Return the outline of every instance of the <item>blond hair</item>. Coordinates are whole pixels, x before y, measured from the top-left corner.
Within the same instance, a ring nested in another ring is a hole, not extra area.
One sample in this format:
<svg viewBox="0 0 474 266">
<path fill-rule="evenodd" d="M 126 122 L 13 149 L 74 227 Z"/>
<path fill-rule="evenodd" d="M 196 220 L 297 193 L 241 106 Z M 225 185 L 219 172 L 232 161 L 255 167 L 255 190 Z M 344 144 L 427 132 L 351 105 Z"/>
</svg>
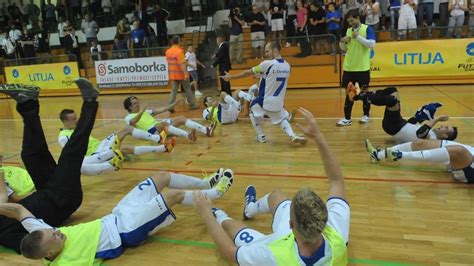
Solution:
<svg viewBox="0 0 474 266">
<path fill-rule="evenodd" d="M 297 192 L 292 201 L 291 206 L 292 220 L 294 223 L 295 228 L 299 236 L 301 236 L 305 243 L 312 244 L 319 238 L 327 223 L 328 219 L 328 213 L 326 205 L 320 197 L 309 188 L 302 188 Z"/>
</svg>

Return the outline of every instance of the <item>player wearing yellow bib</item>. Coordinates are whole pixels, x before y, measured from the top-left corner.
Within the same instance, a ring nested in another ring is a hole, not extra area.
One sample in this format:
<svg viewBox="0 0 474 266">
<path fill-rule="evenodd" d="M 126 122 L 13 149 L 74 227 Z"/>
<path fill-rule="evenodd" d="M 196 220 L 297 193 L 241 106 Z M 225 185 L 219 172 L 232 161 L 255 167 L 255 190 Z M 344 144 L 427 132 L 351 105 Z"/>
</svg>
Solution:
<svg viewBox="0 0 474 266">
<path fill-rule="evenodd" d="M 101 141 L 89 135 L 88 149 L 80 172 L 85 175 L 99 175 L 105 172 L 115 171 L 120 170 L 123 158 L 123 154 L 128 154 L 139 155 L 147 153 L 162 152 L 171 152 L 176 143 L 175 139 L 168 140 L 164 146 L 166 135 L 166 130 L 162 131 L 158 136 L 135 128 L 128 126 L 120 130 L 117 134 L 113 133 Z M 77 125 L 77 114 L 72 109 L 63 109 L 59 116 L 63 126 L 58 135 L 58 142 L 62 148 L 65 146 Z M 150 140 L 162 144 L 157 146 L 142 146 L 120 145 L 124 139 L 128 134 L 140 139 Z"/>
<path fill-rule="evenodd" d="M 122 106 L 130 113 L 125 118 L 126 124 L 145 131 L 154 135 L 157 131 L 159 132 L 163 127 L 168 126 L 168 133 L 175 136 L 185 137 L 194 142 L 196 141 L 196 130 L 204 134 L 209 137 L 211 137 L 216 127 L 217 123 L 213 123 L 206 127 L 196 122 L 181 116 L 160 120 L 156 120 L 155 116 L 161 113 L 172 110 L 179 101 L 175 101 L 172 105 L 154 109 L 150 109 L 146 107 L 140 111 L 140 103 L 138 97 L 132 96 L 125 99 Z M 191 129 L 188 133 L 178 127 L 183 125 Z"/>
<path fill-rule="evenodd" d="M 250 219 L 261 213 L 269 213 L 273 214 L 272 234 L 266 235 L 248 227 L 239 221 L 229 218 L 225 212 L 219 209 L 212 209 L 211 203 L 206 196 L 198 192 L 194 192 L 194 203 L 198 213 L 201 217 L 217 245 L 221 255 L 229 261 L 241 265 L 278 265 L 282 266 L 305 265 L 328 265 L 343 266 L 347 265 L 347 245 L 349 233 L 350 209 L 345 197 L 344 179 L 342 175 L 340 166 L 330 149 L 312 114 L 301 107 L 300 111 L 307 121 L 307 127 L 298 126 L 307 136 L 316 142 L 326 173 L 329 179 L 329 196 L 326 204 L 309 188 L 301 188 L 291 200 L 278 189 L 257 200 L 255 187 L 249 186 L 246 191 L 245 196 L 244 219 Z"/>
<path fill-rule="evenodd" d="M 14 166 L 2 166 L 2 157 L 0 154 L 0 202 L 17 202 L 29 195 L 35 191 L 35 187 L 33 182 L 30 176 L 26 170 L 22 168 Z"/>
<path fill-rule="evenodd" d="M 29 211 L 19 204 L 9 203 L 0 204 L 0 214 L 17 219 L 29 233 L 21 241 L 21 254 L 30 259 L 46 259 L 45 263 L 52 265 L 89 265 L 98 264 L 103 259 L 112 259 L 121 256 L 126 248 L 139 246 L 151 235 L 174 222 L 176 217 L 170 207 L 178 204 L 189 206 L 193 206 L 193 191 L 184 189 L 198 189 L 210 199 L 219 199 L 229 190 L 233 182 L 233 171 L 229 169 L 222 169 L 205 179 L 167 172 L 160 172 L 146 179 L 130 191 L 115 207 L 110 214 L 93 221 L 72 226 L 54 228 L 32 215 Z M 165 187 L 170 188 L 162 192 Z"/>
<path fill-rule="evenodd" d="M 253 98 L 250 92 L 248 93 L 239 90 L 233 96 L 229 95 L 225 92 L 221 92 L 218 102 L 214 97 L 210 96 L 205 97 L 204 102 L 206 109 L 204 109 L 202 114 L 204 119 L 209 121 L 214 122 L 221 124 L 229 124 L 234 123 L 237 121 L 242 108 L 241 101 L 245 101 L 250 102 Z"/>
</svg>

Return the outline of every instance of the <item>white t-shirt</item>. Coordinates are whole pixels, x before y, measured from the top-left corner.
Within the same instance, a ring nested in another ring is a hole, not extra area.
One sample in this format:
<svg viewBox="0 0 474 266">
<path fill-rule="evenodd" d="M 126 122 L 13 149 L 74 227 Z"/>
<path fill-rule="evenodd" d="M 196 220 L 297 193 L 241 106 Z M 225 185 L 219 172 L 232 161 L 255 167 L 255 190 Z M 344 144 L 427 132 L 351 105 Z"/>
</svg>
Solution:
<svg viewBox="0 0 474 266">
<path fill-rule="evenodd" d="M 259 95 L 256 99 L 256 102 L 261 105 L 264 110 L 272 112 L 278 112 L 283 108 L 287 85 L 291 69 L 290 65 L 283 59 L 274 59 L 272 60 L 266 60 L 262 62 L 257 66 L 252 68 L 252 72 L 255 74 L 261 74 L 259 85 Z"/>
<path fill-rule="evenodd" d="M 365 4 L 364 7 L 367 13 L 366 17 L 365 24 L 370 25 L 374 25 L 378 23 L 379 23 L 380 19 L 379 18 L 379 13 L 374 11 L 375 7 L 380 8 L 380 6 L 378 2 L 375 2 L 371 8 L 369 4 Z"/>
<path fill-rule="evenodd" d="M 193 52 L 186 52 L 185 57 L 186 60 L 188 64 L 187 67 L 187 71 L 197 71 L 197 61 L 196 54 Z"/>
<path fill-rule="evenodd" d="M 91 46 L 90 51 L 92 53 L 101 52 L 102 50 L 101 46 L 99 45 L 101 44 L 96 44 L 98 45 L 94 48 L 95 47 Z M 94 49 L 97 49 L 97 51 L 94 51 Z"/>
<path fill-rule="evenodd" d="M 456 1 L 455 0 L 451 0 L 453 4 L 453 7 L 453 8 L 450 13 L 451 16 L 463 16 L 465 13 L 463 9 L 461 7 L 465 6 L 464 5 L 464 0 L 459 0 L 456 2 L 458 3 L 454 5 L 454 4 Z"/>
<path fill-rule="evenodd" d="M 283 232 L 284 234 L 272 234 L 259 239 L 248 245 L 240 247 L 237 251 L 236 257 L 239 265 L 277 265 L 277 262 L 267 245 L 282 237 L 286 232 Z M 328 217 L 328 225 L 341 235 L 345 242 L 348 242 L 349 235 L 350 213 L 350 208 L 347 202 L 339 198 L 331 198 L 327 201 Z M 328 265 L 328 264 L 332 258 L 332 252 L 328 242 L 325 238 L 324 245 L 325 252 L 324 257 L 320 258 L 314 265 Z M 299 257 L 298 264 L 304 266 L 307 264 Z M 294 248 L 298 255 L 299 254 L 298 247 L 295 242 Z"/>
<path fill-rule="evenodd" d="M 15 50 L 13 43 L 9 40 L 11 39 L 8 38 L 4 39 L 3 40 L 2 47 L 4 47 L 5 52 L 8 54 L 12 54 L 16 51 Z"/>
<path fill-rule="evenodd" d="M 58 22 L 58 27 L 57 27 L 58 29 L 59 37 L 63 37 L 65 36 L 64 33 L 64 28 L 66 25 L 66 23 L 64 22 L 60 22 L 59 24 Z"/>
<path fill-rule="evenodd" d="M 414 141 L 418 139 L 419 139 L 416 132 L 423 125 L 419 124 L 415 124 L 407 123 L 400 130 L 400 131 L 396 133 L 393 137 L 397 143 L 404 143 Z M 437 140 L 436 134 L 431 130 L 430 130 L 426 138 L 427 139 Z"/>
<path fill-rule="evenodd" d="M 9 38 L 13 41 L 17 41 L 20 40 L 20 39 L 22 35 L 21 31 L 17 29 L 13 30 L 10 30 L 9 34 Z"/>
<path fill-rule="evenodd" d="M 409 4 L 405 3 L 402 3 L 399 13 L 399 16 L 415 16 L 415 12 L 413 8 Z M 418 1 L 417 0 L 413 0 L 414 4 L 417 4 Z"/>
</svg>

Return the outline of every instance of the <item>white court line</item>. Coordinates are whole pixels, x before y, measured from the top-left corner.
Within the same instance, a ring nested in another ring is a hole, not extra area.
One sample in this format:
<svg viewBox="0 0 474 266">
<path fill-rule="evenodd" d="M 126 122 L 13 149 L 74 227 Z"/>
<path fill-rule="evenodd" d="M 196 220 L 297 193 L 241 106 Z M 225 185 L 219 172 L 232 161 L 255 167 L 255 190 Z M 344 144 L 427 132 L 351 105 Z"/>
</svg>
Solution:
<svg viewBox="0 0 474 266">
<path fill-rule="evenodd" d="M 336 120 L 341 119 L 342 115 L 341 117 L 316 117 L 317 120 Z M 124 119 L 94 119 L 97 121 L 124 121 Z M 465 117 L 459 116 L 457 117 L 449 117 L 449 119 L 474 119 L 474 115 L 473 117 Z M 22 121 L 22 119 L 0 119 L 0 122 L 7 121 Z M 384 118 L 382 117 L 370 117 L 371 120 L 381 120 Z M 59 121 L 59 119 L 41 119 L 41 121 Z M 203 120 L 202 116 L 197 118 L 190 118 L 188 119 L 197 120 Z M 243 118 L 239 118 L 239 120 L 249 120 L 248 116 Z M 304 120 L 304 118 L 293 118 L 296 120 Z M 158 121 L 160 119 L 166 119 L 163 117 L 157 117 Z"/>
</svg>

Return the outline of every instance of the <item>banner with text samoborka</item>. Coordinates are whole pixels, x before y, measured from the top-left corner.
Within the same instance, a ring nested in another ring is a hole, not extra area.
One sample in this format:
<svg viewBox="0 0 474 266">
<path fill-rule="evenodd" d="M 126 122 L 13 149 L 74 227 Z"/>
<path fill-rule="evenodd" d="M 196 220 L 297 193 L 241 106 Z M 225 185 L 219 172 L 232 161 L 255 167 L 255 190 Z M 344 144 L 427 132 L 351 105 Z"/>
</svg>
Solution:
<svg viewBox="0 0 474 266">
<path fill-rule="evenodd" d="M 113 60 L 99 61 L 95 61 L 96 80 L 97 84 L 100 88 L 140 87 L 161 86 L 166 86 L 168 83 L 168 65 L 165 57 L 150 57 L 146 58 L 136 58 Z"/>
</svg>

